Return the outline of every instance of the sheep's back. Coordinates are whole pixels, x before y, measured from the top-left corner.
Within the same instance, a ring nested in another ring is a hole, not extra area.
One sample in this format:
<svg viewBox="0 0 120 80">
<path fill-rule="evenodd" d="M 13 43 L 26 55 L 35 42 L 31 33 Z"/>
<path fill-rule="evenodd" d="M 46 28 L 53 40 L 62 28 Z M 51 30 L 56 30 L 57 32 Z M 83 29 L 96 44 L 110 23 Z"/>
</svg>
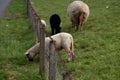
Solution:
<svg viewBox="0 0 120 80">
<path fill-rule="evenodd" d="M 63 48 L 64 46 L 68 44 L 69 43 L 67 43 L 72 36 L 72 35 L 68 33 L 62 32 L 63 33 L 59 33 L 55 35 L 51 36 L 55 42 L 56 48 L 59 49 Z M 46 39 L 46 43 L 49 44 L 50 38 L 48 36 Z"/>
<path fill-rule="evenodd" d="M 70 4 L 68 6 L 67 12 L 69 17 L 72 17 L 73 16 L 73 12 L 76 11 L 85 12 L 87 17 L 89 16 L 89 8 L 87 4 L 81 1 L 75 1 Z"/>
</svg>

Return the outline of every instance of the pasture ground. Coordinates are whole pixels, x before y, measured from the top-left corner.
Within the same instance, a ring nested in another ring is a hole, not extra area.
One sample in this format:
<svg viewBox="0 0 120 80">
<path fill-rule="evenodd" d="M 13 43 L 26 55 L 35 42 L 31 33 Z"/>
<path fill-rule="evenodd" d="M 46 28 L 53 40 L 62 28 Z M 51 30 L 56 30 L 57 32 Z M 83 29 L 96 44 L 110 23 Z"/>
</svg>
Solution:
<svg viewBox="0 0 120 80">
<path fill-rule="evenodd" d="M 75 54 L 76 56 L 74 61 L 68 63 L 66 55 L 64 51 L 61 52 L 68 68 L 72 73 L 74 78 L 72 79 L 75 80 L 119 80 L 120 78 L 120 8 L 120 1 L 118 0 L 82 0 L 85 2 L 89 5 L 90 9 L 90 15 L 87 22 L 83 25 L 83 30 L 82 32 L 78 31 L 76 33 L 72 27 L 71 28 L 71 23 L 67 15 L 66 11 L 68 4 L 73 1 L 71 0 L 55 0 L 57 1 L 51 0 L 31 0 L 34 8 L 40 17 L 46 21 L 47 23 L 46 30 L 50 33 L 49 17 L 53 14 L 55 13 L 59 14 L 62 20 L 62 25 L 61 23 L 62 31 L 63 32 L 67 32 L 72 34 L 74 38 Z M 30 63 L 27 59 L 24 54 L 25 51 L 33 45 L 35 44 L 35 37 L 32 30 L 28 28 L 29 24 L 28 25 L 29 21 L 28 18 L 26 14 L 26 10 L 24 0 L 12 0 L 12 3 L 11 3 L 6 11 L 6 15 L 5 17 L 0 19 L 0 80 L 43 80 L 43 79 L 38 73 L 38 69 L 39 57 L 36 57 L 34 62 Z"/>
</svg>

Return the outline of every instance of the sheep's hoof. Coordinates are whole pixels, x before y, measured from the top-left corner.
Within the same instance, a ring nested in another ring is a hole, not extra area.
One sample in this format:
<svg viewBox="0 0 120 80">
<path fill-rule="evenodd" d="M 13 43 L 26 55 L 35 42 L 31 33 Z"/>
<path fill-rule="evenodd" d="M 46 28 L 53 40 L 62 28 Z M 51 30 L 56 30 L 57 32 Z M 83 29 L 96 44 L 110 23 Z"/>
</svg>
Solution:
<svg viewBox="0 0 120 80">
<path fill-rule="evenodd" d="M 75 31 L 78 31 L 78 27 L 75 27 Z"/>
<path fill-rule="evenodd" d="M 70 58 L 68 58 L 68 62 L 72 61 L 72 59 Z"/>
<path fill-rule="evenodd" d="M 75 33 L 76 32 L 79 30 L 75 29 Z"/>
<path fill-rule="evenodd" d="M 83 29 L 81 26 L 80 29 L 81 33 Z"/>
<path fill-rule="evenodd" d="M 72 56 L 72 61 L 74 61 L 75 57 L 76 56 Z"/>
</svg>

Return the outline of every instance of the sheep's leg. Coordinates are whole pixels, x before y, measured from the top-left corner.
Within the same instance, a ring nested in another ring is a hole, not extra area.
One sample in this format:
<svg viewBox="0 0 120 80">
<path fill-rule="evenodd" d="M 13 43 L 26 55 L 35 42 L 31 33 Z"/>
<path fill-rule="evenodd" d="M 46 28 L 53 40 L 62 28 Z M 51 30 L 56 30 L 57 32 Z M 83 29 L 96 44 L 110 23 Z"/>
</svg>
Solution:
<svg viewBox="0 0 120 80">
<path fill-rule="evenodd" d="M 84 20 L 84 15 L 82 14 L 79 18 L 80 22 L 79 20 L 80 31 L 84 30 L 83 29 L 82 24 L 83 26 Z"/>
<path fill-rule="evenodd" d="M 80 26 L 80 31 L 84 30 L 83 29 L 82 25 L 83 25 L 82 21 L 79 26 Z"/>
<path fill-rule="evenodd" d="M 61 32 L 61 28 L 58 26 L 56 26 L 55 31 L 56 29 L 56 34 Z"/>
<path fill-rule="evenodd" d="M 77 31 L 79 27 L 79 18 L 77 16 L 74 21 L 75 29 L 75 31 Z"/>
<path fill-rule="evenodd" d="M 71 61 L 72 59 L 72 54 L 70 49 L 69 48 L 65 48 L 65 50 L 67 53 L 68 57 L 68 61 Z"/>
<path fill-rule="evenodd" d="M 78 29 L 78 26 L 75 26 L 75 31 L 79 30 Z"/>
<path fill-rule="evenodd" d="M 75 57 L 75 56 L 73 51 L 71 52 L 72 58 L 73 61 Z"/>
<path fill-rule="evenodd" d="M 81 27 L 80 25 L 80 31 L 84 30 L 83 29 L 82 25 Z"/>
<path fill-rule="evenodd" d="M 72 27 L 75 27 L 73 25 L 73 21 L 71 17 L 70 19 L 71 23 L 72 23 Z"/>
<path fill-rule="evenodd" d="M 72 26 L 74 29 L 75 26 L 73 20 L 72 22 Z"/>
<path fill-rule="evenodd" d="M 73 22 L 73 27 L 76 32 L 78 29 L 76 25 L 75 26 L 75 22 Z"/>
<path fill-rule="evenodd" d="M 68 55 L 68 61 L 71 61 L 72 59 L 72 57 L 70 53 Z"/>
</svg>

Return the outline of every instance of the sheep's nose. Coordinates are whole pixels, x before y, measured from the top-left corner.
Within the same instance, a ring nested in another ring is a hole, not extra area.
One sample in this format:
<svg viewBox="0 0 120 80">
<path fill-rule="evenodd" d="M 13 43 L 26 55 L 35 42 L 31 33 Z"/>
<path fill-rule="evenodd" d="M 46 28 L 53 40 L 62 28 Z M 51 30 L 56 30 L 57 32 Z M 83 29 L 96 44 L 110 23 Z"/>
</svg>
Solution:
<svg viewBox="0 0 120 80">
<path fill-rule="evenodd" d="M 29 59 L 29 61 L 33 61 L 33 59 Z"/>
<path fill-rule="evenodd" d="M 27 58 L 29 55 L 30 54 L 26 54 Z"/>
</svg>

